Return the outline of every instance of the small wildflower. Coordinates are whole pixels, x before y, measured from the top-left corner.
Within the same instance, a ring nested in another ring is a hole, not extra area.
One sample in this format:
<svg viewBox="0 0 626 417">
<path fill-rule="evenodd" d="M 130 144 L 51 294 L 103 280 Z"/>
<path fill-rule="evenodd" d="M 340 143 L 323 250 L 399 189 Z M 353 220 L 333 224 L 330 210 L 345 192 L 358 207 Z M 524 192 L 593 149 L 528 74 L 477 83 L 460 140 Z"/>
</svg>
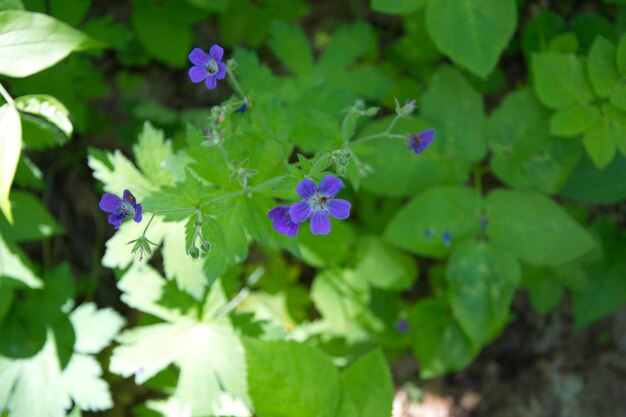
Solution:
<svg viewBox="0 0 626 417">
<path fill-rule="evenodd" d="M 207 88 L 212 89 L 216 88 L 217 81 L 225 78 L 227 71 L 226 64 L 222 62 L 222 56 L 223 58 L 224 49 L 215 43 L 210 49 L 208 54 L 198 48 L 194 48 L 189 55 L 189 59 L 193 66 L 187 71 L 192 82 L 197 83 L 204 81 Z"/>
<path fill-rule="evenodd" d="M 419 154 L 425 150 L 429 146 L 433 143 L 434 139 L 434 135 L 435 131 L 431 128 L 419 133 L 412 135 L 409 139 L 409 149 L 413 150 L 417 154 Z"/>
<path fill-rule="evenodd" d="M 417 106 L 416 105 L 416 100 L 414 99 L 409 100 L 405 100 L 404 105 L 400 106 L 399 102 L 395 98 L 396 106 L 396 114 L 403 117 L 408 117 L 413 113 Z"/>
<path fill-rule="evenodd" d="M 234 112 L 237 113 L 243 113 L 247 110 L 248 104 L 248 99 L 246 98 L 245 97 L 242 103 Z"/>
<path fill-rule="evenodd" d="M 268 218 L 273 220 L 272 226 L 280 233 L 284 234 L 290 237 L 297 235 L 299 228 L 299 224 L 292 221 L 289 212 L 289 206 L 279 206 L 272 209 L 268 212 Z"/>
<path fill-rule="evenodd" d="M 452 233 L 449 231 L 445 231 L 442 237 L 443 243 L 446 247 L 450 247 L 452 242 Z"/>
<path fill-rule="evenodd" d="M 130 217 L 137 223 L 141 222 L 142 218 L 142 208 L 141 204 L 138 204 L 135 198 L 129 190 L 124 190 L 122 199 L 115 195 L 110 193 L 105 193 L 102 197 L 99 203 L 99 208 L 104 211 L 111 214 L 108 217 L 108 222 L 114 226 L 116 230 L 117 230 L 123 221 Z"/>
<path fill-rule="evenodd" d="M 347 200 L 333 198 L 340 190 L 343 186 L 343 182 L 332 175 L 327 175 L 321 180 L 319 189 L 311 179 L 304 179 L 296 188 L 297 193 L 303 198 L 303 201 L 295 203 L 289 208 L 289 214 L 292 221 L 296 223 L 301 223 L 310 218 L 310 229 L 313 234 L 318 235 L 325 235 L 329 233 L 331 229 L 331 225 L 329 215 L 337 219 L 342 220 L 348 218 L 350 214 L 351 204 Z"/>
<path fill-rule="evenodd" d="M 402 333 L 406 333 L 409 329 L 409 324 L 408 320 L 404 319 L 400 319 L 395 322 L 395 327 L 398 331 Z"/>
</svg>

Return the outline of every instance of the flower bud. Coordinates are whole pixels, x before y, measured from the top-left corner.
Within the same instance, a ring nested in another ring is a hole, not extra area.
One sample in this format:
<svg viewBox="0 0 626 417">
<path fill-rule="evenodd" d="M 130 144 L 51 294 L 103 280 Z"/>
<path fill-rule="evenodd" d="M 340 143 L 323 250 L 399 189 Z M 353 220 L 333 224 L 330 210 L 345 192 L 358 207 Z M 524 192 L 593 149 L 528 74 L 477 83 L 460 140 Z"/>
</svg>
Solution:
<svg viewBox="0 0 626 417">
<path fill-rule="evenodd" d="M 211 243 L 204 240 L 202 240 L 200 247 L 203 252 L 207 253 L 211 251 L 212 247 Z"/>
<path fill-rule="evenodd" d="M 192 246 L 188 248 L 188 253 L 192 258 L 192 259 L 196 260 L 199 258 L 200 254 L 200 253 L 197 247 L 193 246 Z"/>
</svg>

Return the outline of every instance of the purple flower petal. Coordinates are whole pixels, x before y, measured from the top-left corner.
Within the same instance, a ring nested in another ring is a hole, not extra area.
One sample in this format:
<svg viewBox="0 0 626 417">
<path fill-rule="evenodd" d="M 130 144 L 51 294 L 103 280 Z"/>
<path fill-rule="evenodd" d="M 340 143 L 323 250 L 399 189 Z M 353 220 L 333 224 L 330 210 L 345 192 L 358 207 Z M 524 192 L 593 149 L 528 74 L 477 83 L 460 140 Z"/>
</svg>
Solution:
<svg viewBox="0 0 626 417">
<path fill-rule="evenodd" d="M 135 207 L 135 214 L 133 220 L 138 223 L 140 223 L 142 220 L 142 206 L 141 204 L 137 204 Z"/>
<path fill-rule="evenodd" d="M 435 131 L 432 127 L 418 134 L 419 138 L 428 145 L 429 145 L 434 141 L 434 137 Z"/>
<path fill-rule="evenodd" d="M 417 154 L 422 152 L 429 146 L 433 143 L 434 139 L 434 135 L 435 131 L 431 128 L 417 134 L 413 135 L 409 138 L 409 148 L 413 150 Z"/>
<path fill-rule="evenodd" d="M 227 66 L 223 62 L 219 62 L 218 65 L 218 70 L 215 76 L 218 80 L 224 79 L 226 75 L 227 71 Z"/>
<path fill-rule="evenodd" d="M 223 56 L 224 50 L 223 48 L 216 44 L 212 45 L 209 51 L 209 56 L 218 62 L 221 61 Z"/>
<path fill-rule="evenodd" d="M 125 216 L 120 216 L 120 214 L 116 212 L 112 212 L 108 217 L 108 223 L 112 224 L 116 230 L 117 230 L 125 218 Z"/>
<path fill-rule="evenodd" d="M 105 193 L 102 197 L 99 203 L 99 208 L 106 212 L 111 213 L 118 209 L 122 204 L 122 200 L 117 196 L 113 194 L 109 193 Z"/>
<path fill-rule="evenodd" d="M 279 206 L 269 211 L 267 216 L 273 220 L 272 226 L 279 232 L 286 235 L 292 237 L 298 233 L 299 229 L 299 224 L 292 221 L 289 212 L 289 206 Z"/>
<path fill-rule="evenodd" d="M 342 199 L 330 199 L 326 204 L 327 209 L 329 214 L 333 217 L 340 220 L 346 219 L 350 216 L 351 203 L 346 200 Z"/>
<path fill-rule="evenodd" d="M 296 223 L 300 223 L 306 221 L 311 215 L 311 209 L 308 203 L 303 201 L 292 204 L 289 208 L 289 214 L 292 221 Z"/>
<path fill-rule="evenodd" d="M 329 197 L 333 197 L 340 191 L 343 186 L 343 182 L 339 179 L 331 175 L 326 175 L 322 180 L 320 184 L 320 194 Z"/>
<path fill-rule="evenodd" d="M 306 200 L 312 197 L 317 191 L 317 187 L 314 181 L 305 177 L 296 187 L 296 191 L 300 197 Z"/>
<path fill-rule="evenodd" d="M 123 200 L 129 203 L 134 207 L 138 206 L 137 205 L 136 199 L 130 191 L 126 189 L 123 193 Z"/>
<path fill-rule="evenodd" d="M 209 76 L 208 72 L 205 67 L 199 66 L 193 66 L 189 69 L 188 74 L 192 82 L 197 83 L 204 81 Z"/>
<path fill-rule="evenodd" d="M 209 60 L 209 56 L 202 50 L 198 48 L 195 48 L 190 52 L 189 57 L 190 62 L 196 66 L 198 66 L 202 67 L 208 64 Z"/>
<path fill-rule="evenodd" d="M 217 81 L 215 77 L 213 76 L 209 76 L 206 80 L 205 84 L 208 89 L 213 89 L 216 87 L 217 83 Z"/>
<path fill-rule="evenodd" d="M 311 216 L 310 229 L 313 235 L 325 235 L 329 233 L 331 229 L 331 225 L 330 220 L 327 214 L 322 210 L 315 210 Z"/>
</svg>

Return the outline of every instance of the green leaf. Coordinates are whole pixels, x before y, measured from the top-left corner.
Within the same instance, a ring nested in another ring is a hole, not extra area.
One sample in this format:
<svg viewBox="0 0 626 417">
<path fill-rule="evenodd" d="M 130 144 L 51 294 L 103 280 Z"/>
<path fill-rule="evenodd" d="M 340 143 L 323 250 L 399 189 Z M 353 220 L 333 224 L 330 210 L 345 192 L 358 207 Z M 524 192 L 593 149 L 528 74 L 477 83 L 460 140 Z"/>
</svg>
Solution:
<svg viewBox="0 0 626 417">
<path fill-rule="evenodd" d="M 440 299 L 428 298 L 415 304 L 409 312 L 410 336 L 413 352 L 420 362 L 420 377 L 425 378 L 431 378 L 466 367 L 473 359 L 478 352 L 456 322 L 452 320 L 447 303 Z"/>
<path fill-rule="evenodd" d="M 0 12 L 0 74 L 13 77 L 27 77 L 53 65 L 67 56 L 73 51 L 85 48 L 91 42 L 87 36 L 58 20 L 43 14 L 12 10 Z"/>
<path fill-rule="evenodd" d="M 616 49 L 614 45 L 603 37 L 599 35 L 592 44 L 587 61 L 587 68 L 591 82 L 598 96 L 604 98 L 608 96 L 619 80 L 619 76 L 615 59 Z"/>
<path fill-rule="evenodd" d="M 582 159 L 578 165 L 573 171 L 567 183 L 561 192 L 563 196 L 579 201 L 597 204 L 609 204 L 616 203 L 626 198 L 626 182 L 622 181 L 615 181 L 616 178 L 624 178 L 626 175 L 626 158 L 618 154 L 609 165 L 600 170 L 593 164 L 590 158 L 586 157 Z"/>
<path fill-rule="evenodd" d="M 371 27 L 364 23 L 360 22 L 349 26 L 340 26 L 333 34 L 328 46 L 323 52 L 320 57 L 316 69 L 325 74 L 341 72 L 367 51 L 373 40 L 374 36 Z"/>
<path fill-rule="evenodd" d="M 18 110 L 22 112 L 31 114 L 37 116 L 42 119 L 55 126 L 69 138 L 73 132 L 73 126 L 69 118 L 69 112 L 65 106 L 58 100 L 52 96 L 40 94 L 41 95 L 31 95 L 21 96 L 15 99 L 15 104 Z"/>
<path fill-rule="evenodd" d="M 618 230 L 613 223 L 605 222 L 594 225 L 596 230 L 599 234 L 600 242 L 603 248 L 603 256 L 600 261 L 586 267 L 587 280 L 584 285 L 573 290 L 572 295 L 575 326 L 579 329 L 612 313 L 626 303 L 626 262 L 623 255 L 626 248 L 626 237 L 623 231 Z"/>
<path fill-rule="evenodd" d="M 619 84 L 615 86 L 610 95 L 610 102 L 616 107 L 623 111 L 626 111 L 626 84 Z"/>
<path fill-rule="evenodd" d="M 298 26 L 289 24 L 285 22 L 276 20 L 272 25 L 271 30 L 271 36 L 268 42 L 269 46 L 272 51 L 280 60 L 283 65 L 292 73 L 302 77 L 306 77 L 310 75 L 313 67 L 313 58 L 311 49 L 307 38 L 302 29 Z"/>
<path fill-rule="evenodd" d="M 0 234 L 11 236 L 11 240 L 15 242 L 22 242 L 38 240 L 63 233 L 63 230 L 41 202 L 31 194 L 19 191 L 14 191 L 11 195 L 11 203 L 15 213 L 14 217 L 15 223 L 11 226 L 4 218 L 0 218 Z"/>
<path fill-rule="evenodd" d="M 565 28 L 565 22 L 562 16 L 554 11 L 546 9 L 533 15 L 524 28 L 521 40 L 522 47 L 527 62 L 532 52 L 547 52 L 549 41 Z"/>
<path fill-rule="evenodd" d="M 535 92 L 543 104 L 550 108 L 557 109 L 564 109 L 576 103 L 585 104 L 593 100 L 593 94 L 585 73 L 583 64 L 579 58 L 572 54 L 548 53 L 534 53 L 532 57 L 531 69 L 534 81 Z"/>
<path fill-rule="evenodd" d="M 583 144 L 587 152 L 591 159 L 598 168 L 603 168 L 609 164 L 614 158 L 616 151 L 616 144 L 612 137 L 612 133 L 606 119 L 602 118 L 601 120 L 588 130 L 586 132 L 583 139 Z"/>
<path fill-rule="evenodd" d="M 579 43 L 581 53 L 587 53 L 595 39 L 600 35 L 612 42 L 617 42 L 619 36 L 615 25 L 612 21 L 597 13 L 593 13 L 578 11 L 572 17 L 568 23 L 569 28 L 574 32 Z"/>
<path fill-rule="evenodd" d="M 532 92 L 527 89 L 522 89 L 509 94 L 491 115 L 487 127 L 487 136 L 493 155 L 490 162 L 490 166 L 495 175 L 505 183 L 515 188 L 540 191 L 547 193 L 554 193 L 562 187 L 580 157 L 580 144 L 573 141 L 558 140 L 548 134 L 548 112 L 538 101 Z"/>
<path fill-rule="evenodd" d="M 509 42 L 515 31 L 517 20 L 517 11 L 515 0 L 432 0 L 428 2 L 426 22 L 428 30 L 434 42 L 440 50 L 451 58 L 454 62 L 484 79 L 495 67 L 501 54 Z"/>
<path fill-rule="evenodd" d="M 329 357 L 313 347 L 291 341 L 263 341 L 251 339 L 244 339 L 248 371 L 248 381 L 251 397 L 259 417 L 335 417 L 339 404 L 341 386 L 339 376 Z"/>
<path fill-rule="evenodd" d="M 382 351 L 377 349 L 361 357 L 340 374 L 340 381 L 342 394 L 340 410 L 336 415 L 344 417 L 379 417 L 391 415 L 391 411 L 394 394 L 394 387 L 388 366 Z"/>
<path fill-rule="evenodd" d="M 360 254 L 354 272 L 359 279 L 369 282 L 371 286 L 389 290 L 400 290 L 409 289 L 418 276 L 418 271 L 417 266 L 412 257 L 405 254 L 379 239 L 375 237 L 366 237 L 360 243 Z"/>
<path fill-rule="evenodd" d="M 145 122 L 142 130 L 139 135 L 137 144 L 133 146 L 133 151 L 136 159 L 137 165 L 145 175 L 149 181 L 156 185 L 171 185 L 175 182 L 169 166 L 173 157 L 172 145 L 170 141 L 166 140 L 162 130 L 154 128 L 149 122 Z"/>
<path fill-rule="evenodd" d="M 448 284 L 448 295 L 450 299 L 452 311 L 460 325 L 477 347 L 486 343 L 496 336 L 504 327 L 507 323 L 509 308 L 521 276 L 520 266 L 516 258 L 507 251 L 486 243 L 469 240 L 460 244 L 452 253 L 446 269 L 446 280 Z"/>
<path fill-rule="evenodd" d="M 488 236 L 493 243 L 507 248 L 522 260 L 533 266 L 550 266 L 562 264 L 578 258 L 593 249 L 595 245 L 593 240 L 583 228 L 570 218 L 566 211 L 550 199 L 542 195 L 506 190 L 495 190 L 489 194 L 486 200 L 486 208 L 489 223 L 487 229 Z"/>
<path fill-rule="evenodd" d="M 597 123 L 600 118 L 600 112 L 597 107 L 590 105 L 584 105 L 577 104 L 566 109 L 560 110 L 553 114 L 550 120 L 550 133 L 556 136 L 569 137 L 574 137 L 581 134 Z"/>
<path fill-rule="evenodd" d="M 398 14 L 402 15 L 411 13 L 416 11 L 422 8 L 425 4 L 425 0 L 371 0 L 371 7 L 373 11 L 390 14 Z"/>
<path fill-rule="evenodd" d="M 72 7 L 67 7 L 67 4 L 62 0 L 52 0 L 49 5 L 51 15 L 71 25 L 79 25 L 79 24 L 91 7 L 91 0 L 77 0 L 73 2 Z"/>
<path fill-rule="evenodd" d="M 475 190 L 462 187 L 433 187 L 415 197 L 397 213 L 388 226 L 384 236 L 387 241 L 399 247 L 423 256 L 442 257 L 449 251 L 442 238 L 443 233 L 450 232 L 455 242 L 478 232 L 480 227 L 481 199 Z"/>
<path fill-rule="evenodd" d="M 153 191 L 155 191 L 158 187 L 147 180 L 146 178 L 120 150 L 117 150 L 113 153 L 106 153 L 102 155 L 102 159 L 100 159 L 98 154 L 91 152 L 88 158 L 88 165 L 93 171 L 94 178 L 100 181 L 104 184 L 104 191 L 112 193 L 121 196 L 125 189 L 129 189 L 137 199 L 139 203 Z"/>
<path fill-rule="evenodd" d="M 309 265 L 320 268 L 339 265 L 347 259 L 350 250 L 355 239 L 355 232 L 351 226 L 342 221 L 331 220 L 332 228 L 332 233 L 324 236 L 318 235 L 313 235 L 310 231 L 310 226 L 306 223 L 301 224 L 298 239 L 299 247 L 303 260 Z"/>
<path fill-rule="evenodd" d="M 7 10 L 24 10 L 24 6 L 21 0 L 0 0 L 0 11 Z"/>
<path fill-rule="evenodd" d="M 619 72 L 622 77 L 626 76 L 626 35 L 623 35 L 620 39 L 617 48 L 616 55 L 617 67 Z"/>
<path fill-rule="evenodd" d="M 76 341 L 74 351 L 85 354 L 95 354 L 99 352 L 109 345 L 124 325 L 125 321 L 120 314 L 110 308 L 106 308 L 98 310 L 94 303 L 83 303 L 74 310 L 70 315 L 70 320 L 76 333 Z"/>
<path fill-rule="evenodd" d="M 17 167 L 21 151 L 22 139 L 22 135 L 19 114 L 15 107 L 7 103 L 0 107 L 0 209 L 10 224 L 14 222 L 9 198 L 9 194 Z"/>
<path fill-rule="evenodd" d="M 2 277 L 8 277 L 20 281 L 27 286 L 33 288 L 41 288 L 43 284 L 40 278 L 35 275 L 27 264 L 26 258 L 17 247 L 7 242 L 3 238 L 3 233 L 0 233 L 0 284 L 4 285 L 5 281 Z"/>
<path fill-rule="evenodd" d="M 476 162 L 483 158 L 486 152 L 484 133 L 486 119 L 484 113 L 482 97 L 473 88 L 458 70 L 448 66 L 444 66 L 435 74 L 429 87 L 422 97 L 421 102 L 422 117 L 431 122 L 436 130 L 435 142 L 441 142 L 438 148 L 445 155 L 455 156 L 470 162 Z"/>
</svg>

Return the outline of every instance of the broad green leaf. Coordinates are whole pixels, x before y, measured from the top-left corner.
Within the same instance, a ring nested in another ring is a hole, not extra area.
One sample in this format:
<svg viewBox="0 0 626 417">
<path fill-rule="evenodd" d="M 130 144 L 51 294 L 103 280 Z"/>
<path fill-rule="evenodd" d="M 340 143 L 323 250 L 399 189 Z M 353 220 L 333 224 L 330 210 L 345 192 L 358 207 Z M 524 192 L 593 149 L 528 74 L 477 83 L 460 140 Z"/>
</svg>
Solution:
<svg viewBox="0 0 626 417">
<path fill-rule="evenodd" d="M 420 377 L 425 378 L 431 378 L 443 375 L 449 372 L 461 369 L 469 365 L 478 352 L 461 328 L 453 319 L 446 302 L 440 299 L 427 298 L 414 305 L 409 312 L 410 332 L 410 339 L 414 354 L 420 362 Z"/>
<path fill-rule="evenodd" d="M 13 242 L 23 242 L 37 240 L 60 234 L 63 230 L 41 202 L 31 194 L 19 191 L 15 191 L 11 193 L 11 203 L 14 210 L 14 217 L 15 223 L 11 226 L 4 218 L 0 218 L 0 233 L 10 237 Z"/>
<path fill-rule="evenodd" d="M 424 118 L 431 122 L 436 131 L 435 142 L 440 142 L 438 149 L 444 156 L 455 157 L 472 162 L 476 162 L 483 158 L 486 152 L 484 133 L 486 119 L 484 113 L 482 97 L 478 94 L 459 71 L 451 67 L 445 66 L 438 70 L 421 99 L 421 111 Z"/>
<path fill-rule="evenodd" d="M 58 100 L 52 96 L 40 94 L 42 95 L 29 95 L 17 97 L 15 101 L 16 108 L 22 112 L 34 115 L 39 117 L 51 124 L 55 126 L 68 137 L 71 137 L 73 130 L 73 126 L 69 118 L 69 112 L 65 106 Z"/>
<path fill-rule="evenodd" d="M 354 273 L 361 280 L 365 280 L 375 287 L 390 290 L 401 290 L 410 288 L 418 276 L 418 270 L 413 258 L 405 254 L 379 239 L 375 237 L 366 237 L 360 243 L 360 251 L 359 260 L 356 265 Z"/>
<path fill-rule="evenodd" d="M 303 260 L 308 264 L 315 267 L 321 268 L 340 265 L 348 258 L 350 249 L 355 239 L 355 233 L 353 228 L 348 224 L 342 221 L 331 220 L 332 232 L 328 235 L 323 236 L 313 235 L 310 231 L 309 223 L 301 223 L 298 238 L 299 247 Z"/>
<path fill-rule="evenodd" d="M 367 52 L 367 48 L 372 44 L 374 34 L 371 27 L 364 23 L 359 22 L 353 25 L 347 26 L 340 26 L 333 34 L 333 36 L 328 46 L 323 52 L 320 57 L 316 68 L 323 73 L 334 73 L 343 71 L 347 66 L 351 64 L 360 56 Z"/>
<path fill-rule="evenodd" d="M 592 44 L 587 61 L 587 68 L 591 82 L 598 96 L 603 98 L 608 96 L 619 80 L 619 76 L 615 59 L 616 49 L 614 45 L 603 37 L 599 35 Z"/>
<path fill-rule="evenodd" d="M 564 290 L 566 286 L 573 289 L 579 289 L 585 280 L 585 271 L 576 263 L 572 263 L 557 267 L 537 268 L 524 267 L 523 272 L 522 281 L 520 285 L 528 291 L 531 305 L 535 310 L 541 314 L 547 314 L 554 310 L 559 304 L 563 298 L 564 294 Z"/>
<path fill-rule="evenodd" d="M 163 131 L 159 129 L 154 128 L 149 122 L 145 122 L 142 130 L 139 135 L 137 144 L 133 146 L 133 151 L 136 159 L 137 165 L 151 183 L 158 185 L 172 185 L 174 182 L 173 176 L 168 165 L 173 157 L 172 146 L 170 141 L 165 139 Z"/>
<path fill-rule="evenodd" d="M 616 85 L 612 91 L 610 95 L 610 102 L 616 107 L 623 111 L 626 111 L 626 84 L 621 83 Z"/>
<path fill-rule="evenodd" d="M 549 9 L 545 9 L 533 15 L 524 28 L 521 40 L 522 46 L 526 60 L 530 62 L 530 56 L 532 52 L 547 52 L 550 39 L 551 39 L 565 28 L 565 21 L 561 15 Z"/>
<path fill-rule="evenodd" d="M 386 240 L 399 247 L 423 256 L 442 257 L 450 251 L 446 246 L 442 237 L 445 232 L 451 232 L 453 242 L 459 241 L 480 231 L 480 221 L 481 199 L 475 190 L 462 187 L 433 187 L 420 194 L 400 210 L 391 221 L 384 235 Z"/>
<path fill-rule="evenodd" d="M 393 14 L 401 14 L 399 15 L 408 14 L 414 12 L 418 10 L 424 6 L 426 2 L 425 0 L 371 0 L 371 7 L 373 11 L 384 13 Z"/>
<path fill-rule="evenodd" d="M 613 132 L 610 128 L 607 120 L 602 118 L 592 127 L 586 131 L 583 140 L 583 144 L 587 152 L 591 159 L 598 168 L 605 168 L 613 159 L 616 152 L 616 144 L 612 137 Z"/>
<path fill-rule="evenodd" d="M 534 81 L 535 92 L 543 104 L 550 108 L 557 109 L 564 109 L 576 103 L 585 104 L 593 100 L 593 94 L 585 73 L 583 63 L 576 55 L 555 53 L 536 53 L 532 55 L 531 69 Z"/>
<path fill-rule="evenodd" d="M 626 178 L 626 159 L 623 155 L 618 154 L 609 165 L 602 169 L 598 169 L 588 156 L 583 158 L 571 174 L 569 180 L 561 192 L 562 196 L 579 201 L 598 204 L 609 204 L 619 202 L 626 198 L 626 181 L 615 181 L 616 178 Z"/>
<path fill-rule="evenodd" d="M 66 144 L 70 139 L 54 125 L 39 117 L 22 112 L 20 116 L 22 127 L 22 136 L 24 148 L 28 150 L 42 150 Z"/>
<path fill-rule="evenodd" d="M 83 49 L 92 41 L 79 31 L 49 16 L 43 14 L 12 10 L 0 12 L 0 74 L 12 77 L 27 77 L 53 65 L 67 56 L 73 51 Z"/>
<path fill-rule="evenodd" d="M 521 189 L 534 190 L 552 194 L 561 188 L 580 157 L 580 146 L 577 142 L 558 140 L 548 134 L 548 112 L 527 88 L 509 94 L 491 115 L 487 127 L 487 136 L 493 155 L 490 162 L 490 166 L 496 176 L 510 186 Z"/>
<path fill-rule="evenodd" d="M 550 119 L 550 132 L 552 135 L 566 137 L 574 137 L 581 134 L 597 123 L 600 117 L 600 112 L 597 107 L 590 105 L 584 105 L 577 104 L 566 109 L 557 111 Z"/>
<path fill-rule="evenodd" d="M 565 210 L 550 199 L 542 195 L 517 191 L 501 190 L 493 190 L 486 199 L 486 208 L 488 220 L 487 232 L 490 240 L 494 244 L 508 249 L 522 260 L 533 266 L 550 266 L 562 264 L 573 260 L 585 254 L 595 247 L 594 241 L 587 232 L 570 217 Z"/>
<path fill-rule="evenodd" d="M 327 326 L 327 332 L 334 335 L 344 337 L 348 340 L 353 341 L 362 340 L 367 337 L 367 331 L 382 330 L 382 324 L 369 309 L 370 295 L 370 290 L 367 282 L 351 271 L 331 270 L 326 270 L 316 276 L 311 289 L 311 297 L 317 309 L 321 314 Z"/>
<path fill-rule="evenodd" d="M 278 57 L 285 68 L 294 74 L 305 77 L 310 75 L 313 67 L 313 57 L 309 42 L 303 31 L 300 27 L 281 21 L 276 20 L 272 25 L 271 30 L 271 36 L 269 42 L 269 46 L 274 54 Z"/>
<path fill-rule="evenodd" d="M 71 25 L 79 25 L 79 24 L 91 7 L 91 0 L 75 0 L 72 5 L 72 7 L 68 7 L 64 0 L 51 0 L 49 6 L 51 15 Z"/>
<path fill-rule="evenodd" d="M 21 0 L 0 0 L 0 11 L 7 10 L 24 10 L 24 6 Z"/>
<path fill-rule="evenodd" d="M 515 30 L 517 21 L 517 11 L 515 0 L 432 0 L 428 2 L 426 20 L 428 30 L 438 48 L 456 63 L 484 79 L 495 68 L 501 54 L 509 42 Z"/>
<path fill-rule="evenodd" d="M 28 265 L 25 260 L 26 258 L 17 247 L 7 243 L 3 238 L 3 234 L 0 232 L 0 283 L 4 284 L 4 279 L 1 277 L 8 277 L 20 281 L 29 287 L 34 288 L 41 288 L 43 285 L 41 279 L 36 276 Z"/>
<path fill-rule="evenodd" d="M 394 394 L 394 387 L 384 353 L 378 349 L 361 357 L 340 374 L 340 381 L 342 394 L 340 410 L 336 415 L 344 417 L 379 417 L 391 415 L 391 411 Z"/>
<path fill-rule="evenodd" d="M 617 48 L 616 55 L 617 67 L 619 72 L 622 77 L 626 76 L 626 35 L 623 35 L 620 39 Z"/>
<path fill-rule="evenodd" d="M 571 32 L 564 32 L 566 33 L 559 34 L 555 36 L 550 40 L 548 48 L 549 52 L 566 53 L 576 53 L 578 50 L 578 40 L 575 34 Z"/>
<path fill-rule="evenodd" d="M 245 348 L 248 367 L 248 382 L 251 396 L 258 417 L 331 417 L 336 416 L 341 394 L 340 378 L 329 357 L 313 347 L 291 341 L 263 341 L 245 338 Z"/>
<path fill-rule="evenodd" d="M 455 157 L 448 156 L 444 150 L 446 139 L 440 136 L 438 130 L 435 135 L 435 141 L 423 154 L 415 155 L 401 140 L 384 138 L 376 139 L 368 143 L 372 147 L 360 148 L 356 145 L 352 148 L 362 162 L 361 170 L 369 168 L 374 172 L 365 175 L 362 181 L 362 188 L 377 195 L 394 196 L 410 196 L 433 185 L 449 185 L 462 183 L 466 180 L 469 170 L 469 164 L 461 154 Z M 422 119 L 402 119 L 394 126 L 393 133 L 406 135 L 407 139 L 410 134 L 422 131 L 432 126 Z M 371 123 L 363 132 L 361 136 L 380 133 L 385 130 L 391 121 L 390 117 Z"/>
<path fill-rule="evenodd" d="M 614 312 L 626 303 L 626 262 L 623 255 L 626 248 L 626 237 L 623 232 L 616 228 L 614 224 L 606 222 L 594 225 L 602 247 L 603 256 L 600 261 L 586 267 L 587 281 L 579 288 L 574 289 L 572 296 L 575 327 L 580 329 Z"/>
<path fill-rule="evenodd" d="M 590 49 L 595 39 L 599 36 L 601 36 L 612 42 L 616 43 L 619 35 L 615 24 L 610 20 L 598 13 L 578 11 L 569 19 L 568 24 L 569 29 L 574 33 L 580 45 L 579 52 L 586 54 Z"/>
<path fill-rule="evenodd" d="M 14 222 L 9 198 L 9 194 L 21 152 L 22 138 L 21 126 L 19 114 L 15 107 L 7 103 L 0 107 L 0 209 L 10 224 Z M 2 18 L 0 15 L 0 24 Z M 1 14 L 6 12 L 0 12 Z"/>
<path fill-rule="evenodd" d="M 507 251 L 487 243 L 468 240 L 460 244 L 452 253 L 446 269 L 446 280 L 448 284 L 448 295 L 453 313 L 460 325 L 478 348 L 489 341 L 499 333 L 507 323 L 509 308 L 515 291 L 520 280 L 520 266 L 516 258 Z"/>
</svg>

